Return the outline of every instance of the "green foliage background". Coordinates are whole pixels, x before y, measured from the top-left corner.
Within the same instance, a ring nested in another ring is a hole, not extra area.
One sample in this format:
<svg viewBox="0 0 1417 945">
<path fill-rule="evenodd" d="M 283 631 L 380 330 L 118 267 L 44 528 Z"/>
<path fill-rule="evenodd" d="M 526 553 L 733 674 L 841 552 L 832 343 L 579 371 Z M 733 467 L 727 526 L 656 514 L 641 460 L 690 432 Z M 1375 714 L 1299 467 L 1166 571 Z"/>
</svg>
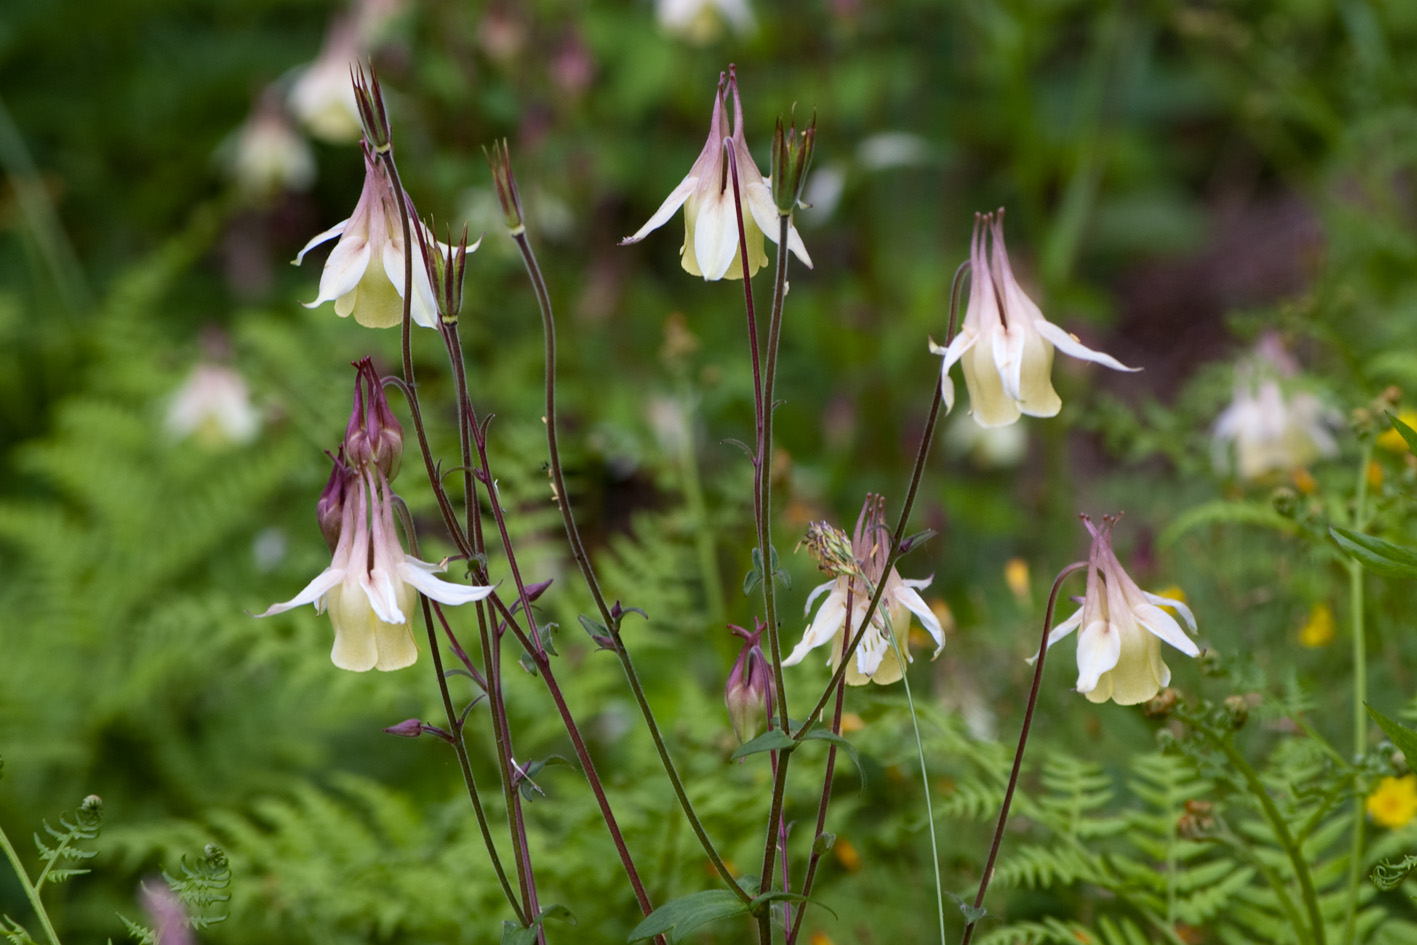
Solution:
<svg viewBox="0 0 1417 945">
<path fill-rule="evenodd" d="M 848 524 L 868 489 L 899 502 L 938 369 L 925 338 L 944 336 L 949 280 L 965 256 L 973 212 L 1007 206 L 1012 257 L 1050 319 L 1146 373 L 1114 376 L 1059 358 L 1060 420 L 1027 422 L 1023 463 L 986 469 L 940 437 L 915 519 L 940 535 L 905 562 L 956 619 L 939 662 L 916 661 L 950 890 L 971 898 L 1052 575 L 1086 549 L 1075 513 L 1126 510 L 1118 543 L 1143 587 L 1183 587 L 1219 674 L 1173 659 L 1177 686 L 1214 700 L 1250 691 L 1273 710 L 1242 733 L 1248 752 L 1298 784 L 1285 708 L 1341 747 L 1350 735 L 1345 571 L 1331 547 L 1269 511 L 1271 483 L 1240 485 L 1212 468 L 1209 426 L 1230 395 L 1230 362 L 1267 329 L 1279 330 L 1327 401 L 1348 412 L 1392 385 L 1417 388 L 1417 258 L 1412 187 L 1417 145 L 1417 5 L 1350 0 L 757 3 L 757 30 L 695 46 L 661 32 L 649 3 L 524 3 L 410 3 L 374 59 L 390 96 L 404 180 L 423 213 L 488 234 L 469 267 L 464 331 L 477 403 L 495 414 L 492 448 L 532 574 L 560 577 L 543 606 L 561 628 L 563 674 L 656 901 L 711 886 L 610 657 L 591 652 L 575 626 L 588 604 L 568 575 L 542 468 L 540 335 L 533 298 L 496 218 L 481 146 L 507 136 L 561 322 L 563 422 L 574 484 L 610 593 L 650 614 L 627 633 L 709 829 L 740 869 L 753 869 L 770 782 L 762 763 L 736 765 L 720 692 L 733 652 L 723 622 L 750 623 L 754 604 L 738 592 L 752 542 L 749 465 L 727 440 L 752 438 L 751 378 L 737 287 L 687 279 L 677 266 L 678 221 L 634 248 L 615 245 L 650 215 L 699 153 L 716 74 L 736 62 L 751 146 L 764 165 L 774 117 L 818 114 L 817 179 L 839 179 L 840 197 L 797 216 L 816 269 L 793 268 L 779 389 L 779 549 L 813 517 Z M 321 258 L 285 266 L 309 237 L 349 214 L 363 171 L 356 148 L 316 145 L 320 177 L 311 191 L 253 205 L 237 198 L 214 156 L 264 87 L 315 56 L 334 5 L 315 1 L 8 0 L 0 14 L 0 752 L 0 822 L 16 838 L 96 792 L 108 814 L 94 873 L 56 889 L 51 913 L 74 942 L 116 935 L 139 879 L 217 841 L 234 873 L 231 920 L 201 933 L 209 942 L 493 942 L 506 914 L 445 751 L 380 734 L 383 726 L 440 712 L 427 669 L 355 676 L 328 664 L 329 622 L 307 610 L 260 622 L 246 615 L 289 597 L 329 561 L 311 513 L 347 415 L 351 359 L 396 363 L 397 339 L 295 304 L 314 296 Z M 997 941 L 1056 941 L 1088 928 L 1105 941 L 1170 940 L 1144 918 L 1157 902 L 1127 883 L 1126 864 L 1213 863 L 1221 890 L 1242 866 L 1185 846 L 1168 833 L 1186 799 L 1224 795 L 1200 768 L 1178 774 L 1152 754 L 1157 723 L 1070 693 L 1069 642 L 1047 677 L 1026 804 L 990 905 L 1012 921 Z M 830 859 L 812 922 L 837 941 L 925 941 L 934 927 L 919 780 L 898 691 L 851 691 L 867 784 L 843 764 L 829 827 L 859 852 L 859 869 Z M 570 904 L 583 941 L 622 941 L 637 917 L 581 778 L 553 766 L 530 810 L 544 901 Z M 252 385 L 266 423 L 254 445 L 214 450 L 164 434 L 166 401 L 215 338 Z M 1398 716 L 1414 694 L 1411 588 L 1369 579 L 1370 702 Z M 571 754 L 535 679 L 513 676 L 508 695 L 525 755 Z M 1342 521 L 1357 472 L 1358 438 L 1345 432 L 1340 458 L 1316 465 L 1308 515 Z M 1378 519 L 1396 537 L 1411 523 L 1412 457 L 1379 450 Z M 1174 917 L 1232 942 L 1252 914 L 1230 901 L 1193 902 Z M 1339 640 L 1322 650 L 1297 646 L 1297 630 L 1318 602 L 1340 614 Z M 816 787 L 803 777 L 789 796 L 797 852 L 806 851 Z M 804 556 L 790 557 L 789 638 L 815 574 Z M 432 346 L 418 350 L 425 403 L 449 394 Z M 685 410 L 690 449 L 667 444 L 652 418 Z M 1015 556 L 1032 566 L 1031 594 L 1011 595 L 1002 568 Z M 1371 856 L 1412 851 L 1412 829 L 1378 834 Z M 427 520 L 425 558 L 445 552 L 407 472 L 406 497 Z M 17 886 L 0 875 L 0 913 L 28 916 Z M 805 702 L 825 673 L 806 665 L 792 675 Z M 666 356 L 666 337 L 686 329 L 697 343 Z M 1070 822 L 1050 800 L 1081 798 Z M 1403 895 L 1376 905 L 1411 917 Z M 496 783 L 489 745 L 478 778 Z M 1078 841 L 1105 853 L 1067 859 Z M 685 499 L 700 484 L 707 513 Z"/>
</svg>

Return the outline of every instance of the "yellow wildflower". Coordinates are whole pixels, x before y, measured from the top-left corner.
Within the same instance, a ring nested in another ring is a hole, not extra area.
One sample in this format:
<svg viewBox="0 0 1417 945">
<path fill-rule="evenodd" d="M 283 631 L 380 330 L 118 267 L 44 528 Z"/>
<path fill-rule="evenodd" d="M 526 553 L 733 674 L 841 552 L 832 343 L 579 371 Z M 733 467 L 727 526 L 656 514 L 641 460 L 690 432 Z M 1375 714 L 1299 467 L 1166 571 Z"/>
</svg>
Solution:
<svg viewBox="0 0 1417 945">
<path fill-rule="evenodd" d="M 1323 647 L 1332 642 L 1335 637 L 1335 624 L 1333 612 L 1327 603 L 1319 603 L 1312 606 L 1307 623 L 1299 630 L 1299 641 L 1303 646 L 1313 648 Z"/>
<path fill-rule="evenodd" d="M 1378 786 L 1367 798 L 1366 808 L 1374 823 L 1380 826 L 1395 828 L 1405 826 L 1417 816 L 1417 775 L 1409 774 L 1400 778 L 1386 777 L 1381 780 Z"/>
</svg>

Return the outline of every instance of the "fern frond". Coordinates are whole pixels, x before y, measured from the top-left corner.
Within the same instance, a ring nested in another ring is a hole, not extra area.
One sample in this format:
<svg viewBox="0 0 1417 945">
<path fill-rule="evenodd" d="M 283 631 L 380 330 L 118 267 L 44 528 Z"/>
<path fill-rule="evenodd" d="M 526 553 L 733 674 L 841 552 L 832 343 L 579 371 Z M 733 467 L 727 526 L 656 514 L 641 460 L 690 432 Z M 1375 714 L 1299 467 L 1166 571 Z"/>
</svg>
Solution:
<svg viewBox="0 0 1417 945">
<path fill-rule="evenodd" d="M 5 941 L 14 945 L 36 945 L 35 941 L 21 925 L 7 915 L 0 917 L 4 924 L 0 928 L 0 936 L 3 936 Z"/>
<path fill-rule="evenodd" d="M 65 861 L 83 861 L 96 855 L 98 851 L 79 849 L 76 844 L 94 841 L 98 836 L 102 825 L 102 800 L 96 795 L 89 795 L 75 811 L 71 819 L 67 816 L 60 818 L 61 831 L 53 827 L 45 820 L 43 830 L 58 843 L 52 847 L 45 843 L 37 832 L 33 835 L 43 866 L 34 884 L 36 895 L 40 892 L 47 881 L 61 882 L 70 878 L 88 873 L 88 869 L 56 868 L 56 864 Z"/>
</svg>

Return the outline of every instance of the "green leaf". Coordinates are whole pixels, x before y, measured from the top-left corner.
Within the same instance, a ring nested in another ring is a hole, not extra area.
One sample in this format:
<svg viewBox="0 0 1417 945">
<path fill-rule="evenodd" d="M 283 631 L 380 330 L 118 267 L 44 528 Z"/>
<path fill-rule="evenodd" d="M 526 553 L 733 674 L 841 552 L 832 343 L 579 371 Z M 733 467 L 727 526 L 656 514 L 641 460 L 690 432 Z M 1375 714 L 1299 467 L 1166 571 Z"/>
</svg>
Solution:
<svg viewBox="0 0 1417 945">
<path fill-rule="evenodd" d="M 545 792 L 533 781 L 548 765 L 559 765 L 575 768 L 574 764 L 566 758 L 558 755 L 551 755 L 544 759 L 533 760 L 521 766 L 523 778 L 517 780 L 517 786 L 525 800 L 529 802 L 534 800 L 536 795 L 545 796 Z"/>
<path fill-rule="evenodd" d="M 1384 733 L 1410 762 L 1417 760 L 1417 731 L 1387 717 L 1370 706 L 1365 704 L 1368 712 Z"/>
<path fill-rule="evenodd" d="M 528 927 L 523 927 L 510 920 L 504 920 L 501 945 L 535 945 L 537 938 L 537 930 L 547 919 L 554 918 L 562 920 L 573 926 L 577 924 L 574 914 L 565 905 L 553 904 L 541 910 L 541 911 Z"/>
<path fill-rule="evenodd" d="M 1417 432 L 1390 412 L 1387 415 L 1392 425 L 1393 429 L 1399 433 L 1412 451 L 1417 454 Z"/>
<path fill-rule="evenodd" d="M 1255 525 L 1274 529 L 1287 534 L 1294 534 L 1297 530 L 1295 523 L 1276 512 L 1271 503 L 1249 503 L 1216 500 L 1192 508 L 1178 516 L 1157 536 L 1157 547 L 1167 548 L 1188 531 L 1204 525 L 1225 524 Z"/>
<path fill-rule="evenodd" d="M 866 775 L 857 749 L 848 740 L 826 728 L 816 727 L 804 734 L 804 739 L 819 740 L 830 742 L 843 750 L 848 754 L 856 768 L 861 781 L 861 789 L 864 790 L 866 786 Z"/>
<path fill-rule="evenodd" d="M 763 565 L 760 550 L 756 546 L 751 551 L 752 567 L 745 577 L 743 588 L 745 596 L 751 593 L 763 581 Z"/>
<path fill-rule="evenodd" d="M 820 856 L 830 851 L 835 844 L 836 836 L 834 833 L 824 832 L 815 837 L 812 847 L 812 852 L 817 855 Z"/>
<path fill-rule="evenodd" d="M 670 942 L 682 941 L 684 936 L 704 925 L 719 920 L 749 913 L 749 905 L 731 891 L 724 889 L 715 889 L 693 893 L 665 903 L 657 908 L 631 931 L 628 942 L 633 944 L 668 932 Z"/>
<path fill-rule="evenodd" d="M 1377 574 L 1392 577 L 1408 577 L 1417 576 L 1417 549 L 1392 543 L 1385 540 L 1336 526 L 1331 526 L 1329 530 L 1336 543 L 1348 554 L 1369 570 Z"/>
<path fill-rule="evenodd" d="M 789 734 L 779 729 L 773 729 L 744 743 L 732 754 L 731 759 L 735 760 L 752 754 L 775 750 L 793 749 L 797 744 Z"/>
</svg>

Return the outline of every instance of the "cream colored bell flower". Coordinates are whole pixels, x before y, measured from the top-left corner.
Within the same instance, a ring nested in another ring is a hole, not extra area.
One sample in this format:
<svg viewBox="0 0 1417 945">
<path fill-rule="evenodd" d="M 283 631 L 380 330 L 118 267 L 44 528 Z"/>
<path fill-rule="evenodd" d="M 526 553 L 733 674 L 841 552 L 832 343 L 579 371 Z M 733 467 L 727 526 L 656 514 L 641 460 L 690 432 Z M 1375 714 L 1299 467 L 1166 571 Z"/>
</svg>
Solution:
<svg viewBox="0 0 1417 945">
<path fill-rule="evenodd" d="M 762 177 L 745 144 L 741 102 L 732 70 L 721 77 L 713 108 L 709 135 L 703 150 L 686 176 L 644 226 L 633 235 L 621 241 L 621 245 L 639 242 L 650 232 L 665 224 L 682 205 L 684 209 L 686 233 L 681 252 L 681 263 L 686 272 L 710 280 L 742 278 L 738 225 L 739 203 L 735 203 L 730 164 L 725 154 L 725 144 L 732 147 L 737 169 L 750 276 L 767 263 L 763 240 L 764 233 L 776 243 L 780 217 L 772 198 L 770 180 Z M 809 268 L 813 265 L 794 225 L 789 225 L 788 248 Z M 727 92 L 732 91 L 734 116 L 731 134 L 726 107 Z"/>
<path fill-rule="evenodd" d="M 352 216 L 313 238 L 299 253 L 294 263 L 299 264 L 312 248 L 337 236 L 339 240 L 324 265 L 317 299 L 304 305 L 310 309 L 332 300 L 339 317 L 353 316 L 360 325 L 379 328 L 399 326 L 402 322 L 405 252 L 399 204 L 383 167 L 365 146 L 366 179 Z M 438 320 L 433 291 L 420 253 L 412 262 L 414 293 L 411 305 L 411 321 L 425 327 L 436 328 Z M 445 256 L 451 251 L 445 244 L 437 243 L 422 222 L 410 219 L 410 235 L 418 242 L 413 227 L 423 227 L 430 247 L 436 245 Z M 480 240 L 468 248 L 469 253 L 479 246 Z"/>
<path fill-rule="evenodd" d="M 798 664 L 809 651 L 829 642 L 831 646 L 830 664 L 834 672 L 846 647 L 849 597 L 852 634 L 865 633 L 844 678 L 849 685 L 888 684 L 901 680 L 904 670 L 890 636 L 894 633 L 907 660 L 911 660 L 907 643 L 911 614 L 915 615 L 937 644 L 932 660 L 944 646 L 943 630 L 938 618 L 915 589 L 927 587 L 931 579 L 903 580 L 893 567 L 887 576 L 883 571 L 889 552 L 890 533 L 883 520 L 884 500 L 872 494 L 863 506 L 850 547 L 828 556 L 818 555 L 824 570 L 837 574 L 836 578 L 815 588 L 808 598 L 804 612 L 810 612 L 813 602 L 826 591 L 827 595 L 797 646 L 783 662 L 783 666 Z M 875 588 L 884 579 L 885 587 L 877 610 L 869 626 L 865 626 L 865 615 Z M 840 546 L 845 544 L 845 535 L 837 532 Z"/>
<path fill-rule="evenodd" d="M 947 411 L 954 405 L 954 388 L 949 373 L 955 363 L 960 361 L 970 399 L 972 416 L 984 428 L 1012 424 L 1023 414 L 1042 417 L 1056 416 L 1062 404 L 1050 380 L 1055 348 L 1073 357 L 1098 363 L 1115 370 L 1134 371 L 1108 355 L 1085 347 L 1078 339 L 1047 321 L 1013 276 L 1004 243 L 1001 210 L 996 214 L 976 215 L 970 255 L 970 295 L 963 325 L 947 348 L 930 343 L 932 353 L 943 356 L 941 384 Z M 986 242 L 992 244 L 986 258 Z"/>
<path fill-rule="evenodd" d="M 1194 658 L 1201 651 L 1164 607 L 1176 611 L 1193 633 L 1196 627 L 1193 613 L 1182 601 L 1142 591 L 1123 569 L 1111 547 L 1111 529 L 1117 517 L 1106 516 L 1100 528 L 1083 518 L 1093 540 L 1088 564 L 1086 593 L 1081 608 L 1051 631 L 1047 641 L 1048 648 L 1080 627 L 1077 652 L 1078 678 L 1076 689 L 1092 702 L 1101 703 L 1110 699 L 1120 705 L 1132 705 L 1152 699 L 1170 680 L 1170 670 L 1161 657 L 1161 641 Z"/>
<path fill-rule="evenodd" d="M 337 667 L 351 671 L 396 670 L 415 663 L 418 650 L 410 627 L 418 593 L 450 606 L 484 599 L 494 588 L 454 584 L 432 576 L 443 567 L 419 560 L 404 552 L 394 527 L 391 492 L 382 473 L 372 464 L 361 473 L 352 471 L 332 478 L 331 489 L 339 489 L 342 506 L 338 537 L 331 564 L 289 601 L 273 605 L 258 617 L 268 617 L 312 602 L 319 613 L 328 609 L 335 633 L 331 658 Z"/>
</svg>

